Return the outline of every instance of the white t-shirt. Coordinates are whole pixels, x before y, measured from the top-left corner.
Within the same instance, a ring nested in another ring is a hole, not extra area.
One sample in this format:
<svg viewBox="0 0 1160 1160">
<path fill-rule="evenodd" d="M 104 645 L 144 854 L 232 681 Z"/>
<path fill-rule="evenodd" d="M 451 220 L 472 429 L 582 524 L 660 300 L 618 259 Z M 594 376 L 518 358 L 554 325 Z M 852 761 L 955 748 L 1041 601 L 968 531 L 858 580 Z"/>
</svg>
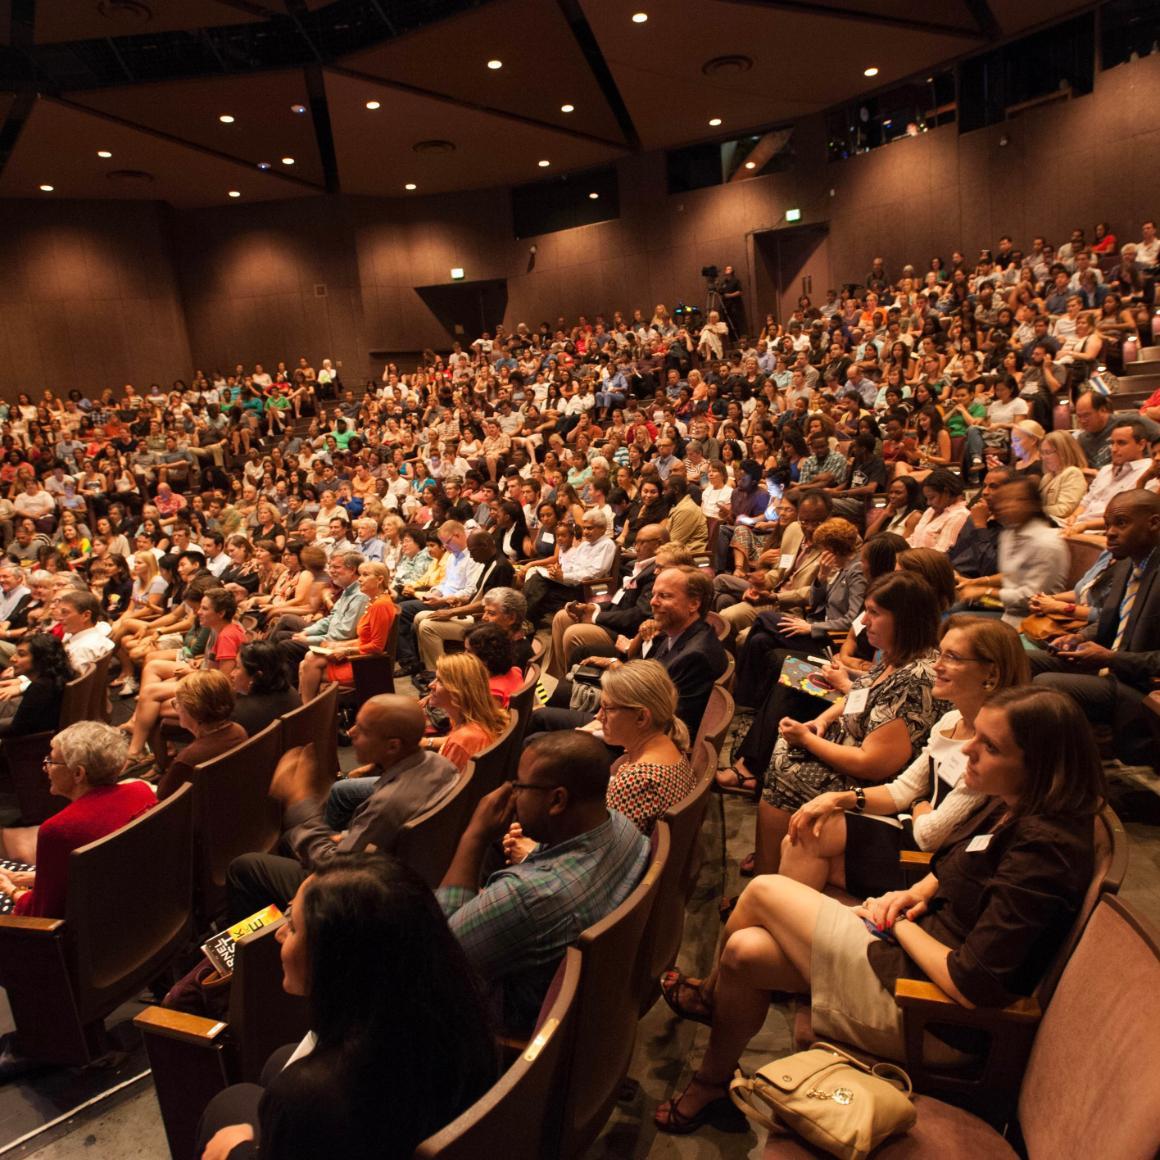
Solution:
<svg viewBox="0 0 1160 1160">
<path fill-rule="evenodd" d="M 1021 397 L 1017 396 L 1005 404 L 997 399 L 988 406 L 988 419 L 993 424 L 1013 424 L 1028 414 L 1028 403 Z"/>
</svg>

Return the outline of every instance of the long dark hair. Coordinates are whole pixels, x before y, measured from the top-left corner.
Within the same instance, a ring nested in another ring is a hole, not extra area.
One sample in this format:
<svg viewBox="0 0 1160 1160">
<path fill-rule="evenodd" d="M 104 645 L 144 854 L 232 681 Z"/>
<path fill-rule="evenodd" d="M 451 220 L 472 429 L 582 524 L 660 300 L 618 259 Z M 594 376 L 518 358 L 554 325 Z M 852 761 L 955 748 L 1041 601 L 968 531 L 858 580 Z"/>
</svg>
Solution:
<svg viewBox="0 0 1160 1160">
<path fill-rule="evenodd" d="M 55 690 L 59 691 L 77 675 L 59 638 L 49 633 L 33 633 L 23 642 L 28 647 L 33 671 L 37 679 L 48 681 Z"/>
<path fill-rule="evenodd" d="M 380 1155 L 409 1156 L 417 1143 L 455 1117 L 490 1086 L 497 1074 L 496 1050 L 483 999 L 462 948 L 453 935 L 431 890 L 412 869 L 383 854 L 340 854 L 315 870 L 312 883 L 299 896 L 306 931 L 311 1025 L 318 1039 L 317 1050 L 297 1065 L 322 1067 L 348 1097 L 353 1115 L 367 1120 L 365 1130 L 378 1140 Z M 390 1096 L 391 1116 L 380 1116 L 382 1101 Z"/>
<path fill-rule="evenodd" d="M 883 610 L 893 614 L 893 642 L 887 658 L 896 666 L 905 665 L 933 651 L 938 641 L 940 610 L 935 591 L 923 577 L 913 572 L 897 571 L 881 577 L 871 584 L 866 593 L 866 600 L 872 599 Z"/>
</svg>

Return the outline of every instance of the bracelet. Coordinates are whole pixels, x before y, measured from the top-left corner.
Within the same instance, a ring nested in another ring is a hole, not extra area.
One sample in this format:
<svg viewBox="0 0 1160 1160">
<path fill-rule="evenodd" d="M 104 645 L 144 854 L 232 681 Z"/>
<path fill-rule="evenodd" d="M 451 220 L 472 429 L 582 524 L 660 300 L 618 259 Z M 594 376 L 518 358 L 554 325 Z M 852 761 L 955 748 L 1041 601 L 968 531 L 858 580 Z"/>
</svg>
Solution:
<svg viewBox="0 0 1160 1160">
<path fill-rule="evenodd" d="M 1077 604 L 1073 602 L 1071 603 L 1065 604 L 1064 609 L 1067 614 L 1073 616 L 1076 614 Z"/>
<path fill-rule="evenodd" d="M 856 786 L 853 791 L 855 795 L 855 813 L 861 813 L 865 810 L 866 802 L 864 789 L 860 786 Z"/>
</svg>

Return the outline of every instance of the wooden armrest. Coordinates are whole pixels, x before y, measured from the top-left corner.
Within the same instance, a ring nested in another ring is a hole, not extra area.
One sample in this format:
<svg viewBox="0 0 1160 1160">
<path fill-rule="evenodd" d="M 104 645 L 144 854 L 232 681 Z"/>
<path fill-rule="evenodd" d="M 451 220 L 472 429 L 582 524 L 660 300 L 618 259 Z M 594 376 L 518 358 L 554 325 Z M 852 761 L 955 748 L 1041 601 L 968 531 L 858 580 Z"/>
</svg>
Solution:
<svg viewBox="0 0 1160 1160">
<path fill-rule="evenodd" d="M 989 1009 L 967 1008 L 957 1003 L 931 981 L 900 978 L 896 980 L 894 996 L 896 1002 L 901 1008 L 922 1009 L 937 1012 L 935 1020 L 952 1018 L 982 1025 L 999 1021 L 1034 1022 L 1042 1018 L 1042 1012 L 1035 998 L 1022 998 L 1002 1009 Z"/>
<path fill-rule="evenodd" d="M 44 918 L 10 915 L 0 915 L 0 931 L 6 930 L 33 935 L 42 934 L 53 934 L 64 926 L 64 919 Z"/>
<path fill-rule="evenodd" d="M 199 1045 L 209 1045 L 228 1027 L 227 1023 L 157 1006 L 150 1006 L 134 1017 L 134 1025 L 141 1029 L 143 1033 L 156 1033 L 164 1036 Z"/>
<path fill-rule="evenodd" d="M 902 865 L 923 866 L 929 866 L 932 860 L 933 856 L 932 852 L 922 851 L 910 851 L 904 850 L 900 852 L 900 862 Z"/>
</svg>

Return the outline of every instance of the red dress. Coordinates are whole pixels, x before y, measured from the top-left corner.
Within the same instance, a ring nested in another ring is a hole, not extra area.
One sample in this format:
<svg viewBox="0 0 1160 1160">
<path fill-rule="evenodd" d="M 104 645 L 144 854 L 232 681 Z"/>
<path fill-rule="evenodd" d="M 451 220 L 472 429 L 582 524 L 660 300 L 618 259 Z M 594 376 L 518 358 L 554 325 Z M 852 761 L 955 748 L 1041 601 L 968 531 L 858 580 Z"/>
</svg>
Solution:
<svg viewBox="0 0 1160 1160">
<path fill-rule="evenodd" d="M 369 604 L 359 620 L 356 629 L 359 655 L 382 653 L 385 649 L 398 608 L 389 594 L 382 594 Z M 340 685 L 353 685 L 353 670 L 350 661 L 344 660 L 328 662 L 327 679 Z"/>
</svg>

